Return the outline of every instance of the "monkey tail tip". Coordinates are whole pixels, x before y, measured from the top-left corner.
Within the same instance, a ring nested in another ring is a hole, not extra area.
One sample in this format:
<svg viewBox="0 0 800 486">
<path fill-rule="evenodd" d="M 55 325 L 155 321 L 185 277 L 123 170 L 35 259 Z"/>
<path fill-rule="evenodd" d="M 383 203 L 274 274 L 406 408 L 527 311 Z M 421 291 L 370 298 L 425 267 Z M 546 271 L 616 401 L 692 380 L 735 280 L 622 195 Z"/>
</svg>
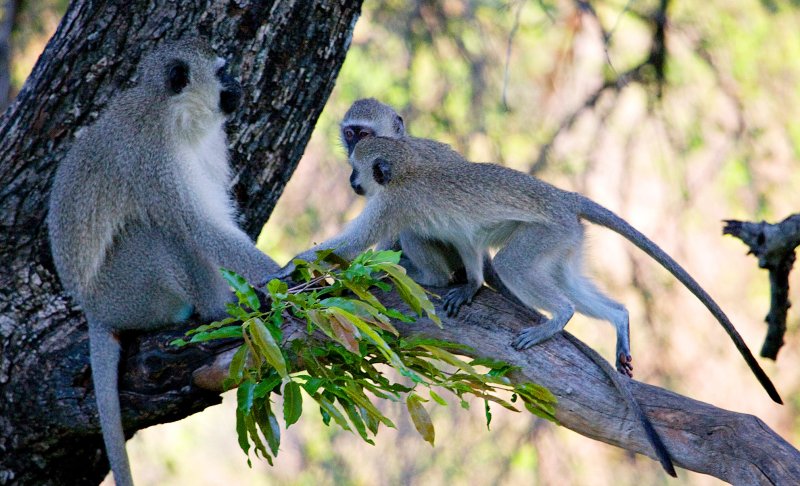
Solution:
<svg viewBox="0 0 800 486">
<path fill-rule="evenodd" d="M 758 380 L 773 401 L 779 404 L 783 405 L 783 401 L 775 386 L 767 375 L 757 363 L 753 357 L 752 361 L 755 366 L 751 365 L 751 369 L 755 374 Z"/>
<path fill-rule="evenodd" d="M 658 460 L 665 472 L 671 476 L 677 479 L 677 474 L 670 455 L 665 445 L 649 420 L 642 414 L 640 417 L 641 423 Z"/>
<path fill-rule="evenodd" d="M 780 395 L 777 390 L 772 383 L 768 379 L 767 383 L 762 383 L 770 397 L 773 401 L 783 406 L 783 401 Z"/>
</svg>

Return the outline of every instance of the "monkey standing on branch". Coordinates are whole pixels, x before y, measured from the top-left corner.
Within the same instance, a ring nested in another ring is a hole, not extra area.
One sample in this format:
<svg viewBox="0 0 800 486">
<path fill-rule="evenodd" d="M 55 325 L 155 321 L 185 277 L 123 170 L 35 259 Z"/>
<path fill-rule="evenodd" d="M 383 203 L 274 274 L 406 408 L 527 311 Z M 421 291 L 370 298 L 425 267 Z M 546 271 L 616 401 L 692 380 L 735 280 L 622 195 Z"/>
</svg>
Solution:
<svg viewBox="0 0 800 486">
<path fill-rule="evenodd" d="M 530 307 L 547 311 L 552 316 L 545 324 L 524 329 L 513 343 L 517 349 L 526 349 L 548 339 L 563 329 L 575 311 L 613 323 L 616 330 L 616 366 L 621 373 L 632 375 L 628 314 L 625 307 L 602 294 L 582 272 L 583 235 L 582 219 L 604 226 L 624 236 L 667 269 L 693 293 L 714 315 L 729 335 L 754 374 L 773 400 L 782 404 L 779 394 L 723 311 L 689 274 L 658 246 L 618 216 L 580 194 L 564 191 L 526 174 L 494 164 L 468 162 L 450 148 L 442 149 L 441 145 L 414 138 L 397 139 L 369 136 L 357 143 L 350 159 L 353 171 L 350 181 L 355 191 L 369 199 L 362 213 L 339 235 L 298 256 L 302 259 L 313 259 L 316 250 L 333 249 L 342 257 L 350 259 L 378 242 L 396 238 L 401 232 L 410 230 L 422 237 L 445 242 L 456 249 L 466 269 L 467 283 L 450 291 L 444 298 L 444 306 L 449 315 L 456 314 L 460 306 L 471 301 L 483 282 L 483 256 L 488 248 L 499 249 L 493 260 L 494 268 L 504 285 L 520 300 Z"/>
<path fill-rule="evenodd" d="M 186 40 L 162 46 L 144 59 L 138 68 L 138 85 L 112 99 L 96 123 L 82 132 L 56 171 L 51 194 L 48 221 L 53 258 L 63 285 L 80 303 L 88 319 L 92 375 L 106 450 L 117 486 L 132 485 L 121 420 L 118 392 L 119 330 L 152 329 L 187 320 L 194 313 L 207 322 L 224 316 L 226 303 L 233 300 L 232 292 L 219 273 L 220 266 L 229 268 L 255 282 L 279 268 L 275 262 L 256 248 L 251 240 L 237 225 L 229 188 L 232 180 L 224 128 L 225 117 L 236 109 L 241 97 L 241 86 L 224 71 L 225 62 L 200 40 Z"/>
</svg>

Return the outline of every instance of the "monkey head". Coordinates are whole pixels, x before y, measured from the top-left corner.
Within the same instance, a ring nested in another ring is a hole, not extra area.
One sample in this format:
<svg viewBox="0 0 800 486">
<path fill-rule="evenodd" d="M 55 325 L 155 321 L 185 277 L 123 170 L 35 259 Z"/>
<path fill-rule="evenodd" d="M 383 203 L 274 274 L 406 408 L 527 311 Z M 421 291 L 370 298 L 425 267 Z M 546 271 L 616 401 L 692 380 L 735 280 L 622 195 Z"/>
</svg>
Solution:
<svg viewBox="0 0 800 486">
<path fill-rule="evenodd" d="M 139 69 L 139 86 L 147 96 L 150 103 L 156 102 L 167 106 L 170 120 L 179 134 L 183 134 L 190 138 L 194 135 L 206 133 L 209 127 L 215 124 L 219 124 L 238 107 L 242 96 L 242 89 L 238 82 L 225 71 L 226 61 L 216 55 L 206 42 L 197 38 L 167 42 L 148 55 L 142 62 Z"/>
<path fill-rule="evenodd" d="M 364 139 L 357 143 L 350 158 L 352 170 L 350 181 L 351 186 L 357 195 L 363 195 L 369 198 L 374 196 L 402 181 L 411 168 L 415 159 L 412 151 L 404 141 L 385 137 L 375 136 Z"/>
<path fill-rule="evenodd" d="M 356 100 L 346 113 L 340 125 L 340 135 L 343 146 L 347 149 L 348 156 L 352 155 L 354 149 L 357 143 L 366 137 L 375 136 L 399 139 L 405 137 L 405 130 L 402 117 L 391 107 L 372 98 Z"/>
</svg>

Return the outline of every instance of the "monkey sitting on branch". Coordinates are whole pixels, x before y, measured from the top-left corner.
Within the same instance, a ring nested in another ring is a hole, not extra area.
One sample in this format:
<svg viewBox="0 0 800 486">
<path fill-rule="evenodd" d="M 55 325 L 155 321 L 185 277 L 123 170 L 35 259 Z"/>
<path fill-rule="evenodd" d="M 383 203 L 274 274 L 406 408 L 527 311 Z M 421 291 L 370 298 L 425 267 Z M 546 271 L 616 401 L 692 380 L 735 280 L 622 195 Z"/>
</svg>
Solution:
<svg viewBox="0 0 800 486">
<path fill-rule="evenodd" d="M 51 247 L 57 271 L 66 290 L 81 304 L 89 325 L 91 367 L 103 438 L 117 486 L 132 485 L 118 398 L 118 368 L 120 349 L 117 330 L 152 329 L 187 320 L 194 313 L 207 322 L 226 316 L 225 303 L 233 301 L 233 294 L 218 269 L 227 267 L 255 282 L 278 269 L 277 263 L 260 251 L 236 223 L 235 208 L 230 195 L 231 178 L 224 121 L 239 105 L 242 87 L 224 70 L 225 62 L 200 40 L 186 40 L 167 44 L 146 56 L 139 66 L 137 86 L 114 97 L 98 120 L 79 136 L 56 172 L 51 193 L 48 219 Z"/>
<path fill-rule="evenodd" d="M 350 158 L 352 169 L 350 183 L 355 192 L 367 196 L 367 203 L 361 214 L 339 235 L 301 254 L 297 258 L 313 261 L 317 250 L 331 249 L 344 258 L 350 259 L 379 242 L 395 240 L 405 230 L 427 239 L 443 242 L 455 248 L 466 270 L 467 283 L 450 290 L 443 299 L 447 315 L 455 315 L 463 304 L 469 304 L 483 283 L 484 255 L 489 248 L 498 250 L 493 260 L 494 269 L 505 287 L 527 306 L 549 312 L 551 317 L 545 324 L 523 329 L 512 345 L 518 349 L 526 349 L 548 339 L 563 329 L 575 312 L 612 322 L 616 330 L 616 367 L 619 372 L 632 376 L 632 365 L 627 308 L 601 293 L 583 273 L 582 264 L 584 230 L 581 220 L 586 220 L 606 227 L 624 236 L 667 269 L 703 303 L 722 325 L 763 387 L 775 402 L 782 403 L 780 395 L 721 308 L 684 269 L 658 246 L 618 216 L 580 194 L 564 191 L 524 173 L 494 164 L 469 162 L 447 146 L 430 140 L 407 137 L 396 139 L 365 134 L 355 145 Z M 292 269 L 291 263 L 279 273 L 288 274 Z"/>
</svg>

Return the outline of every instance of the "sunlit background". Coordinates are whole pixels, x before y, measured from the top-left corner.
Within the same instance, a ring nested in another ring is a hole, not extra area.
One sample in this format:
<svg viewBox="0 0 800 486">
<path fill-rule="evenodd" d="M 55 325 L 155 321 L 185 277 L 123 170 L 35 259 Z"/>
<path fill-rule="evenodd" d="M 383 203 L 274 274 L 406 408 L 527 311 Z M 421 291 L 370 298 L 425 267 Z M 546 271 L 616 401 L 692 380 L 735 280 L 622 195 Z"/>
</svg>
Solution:
<svg viewBox="0 0 800 486">
<path fill-rule="evenodd" d="M 622 215 L 677 258 L 717 299 L 755 352 L 760 348 L 766 329 L 763 320 L 769 305 L 768 279 L 740 241 L 721 235 L 723 218 L 777 221 L 800 209 L 800 5 L 790 0 L 633 1 L 366 1 L 339 79 L 300 164 L 259 240 L 259 246 L 281 263 L 334 233 L 360 210 L 360 202 L 349 188 L 346 159 L 338 141 L 337 123 L 353 100 L 371 95 L 399 109 L 411 134 L 445 141 L 472 160 L 492 161 L 531 173 L 565 189 L 580 191 Z M 137 484 L 291 484 L 577 484 L 582 485 L 673 484 L 654 462 L 526 415 L 495 409 L 491 432 L 486 430 L 481 402 L 466 411 L 456 405 L 432 410 L 438 441 L 434 449 L 420 439 L 398 404 L 387 411 L 399 430 L 382 430 L 372 447 L 350 433 L 323 426 L 312 407 L 286 432 L 275 467 L 256 461 L 250 470 L 235 438 L 233 396 L 224 403 L 180 422 L 141 430 L 128 445 Z M 782 408 L 769 400 L 715 320 L 689 292 L 641 252 L 612 232 L 590 228 L 587 265 L 605 290 L 629 307 L 636 378 L 727 409 L 755 414 L 795 446 L 800 445 L 800 345 L 797 313 L 790 309 L 787 338 L 777 363 L 761 360 L 787 402 Z M 12 84 L 18 89 L 63 14 L 66 1 L 22 0 L 12 39 Z M 567 328 L 611 360 L 615 336 L 610 325 L 577 317 Z M 718 484 L 713 478 L 679 470 L 682 484 Z M 665 43 L 659 48 L 657 24 L 665 17 Z M 800 302 L 795 271 L 790 300 Z"/>
</svg>

